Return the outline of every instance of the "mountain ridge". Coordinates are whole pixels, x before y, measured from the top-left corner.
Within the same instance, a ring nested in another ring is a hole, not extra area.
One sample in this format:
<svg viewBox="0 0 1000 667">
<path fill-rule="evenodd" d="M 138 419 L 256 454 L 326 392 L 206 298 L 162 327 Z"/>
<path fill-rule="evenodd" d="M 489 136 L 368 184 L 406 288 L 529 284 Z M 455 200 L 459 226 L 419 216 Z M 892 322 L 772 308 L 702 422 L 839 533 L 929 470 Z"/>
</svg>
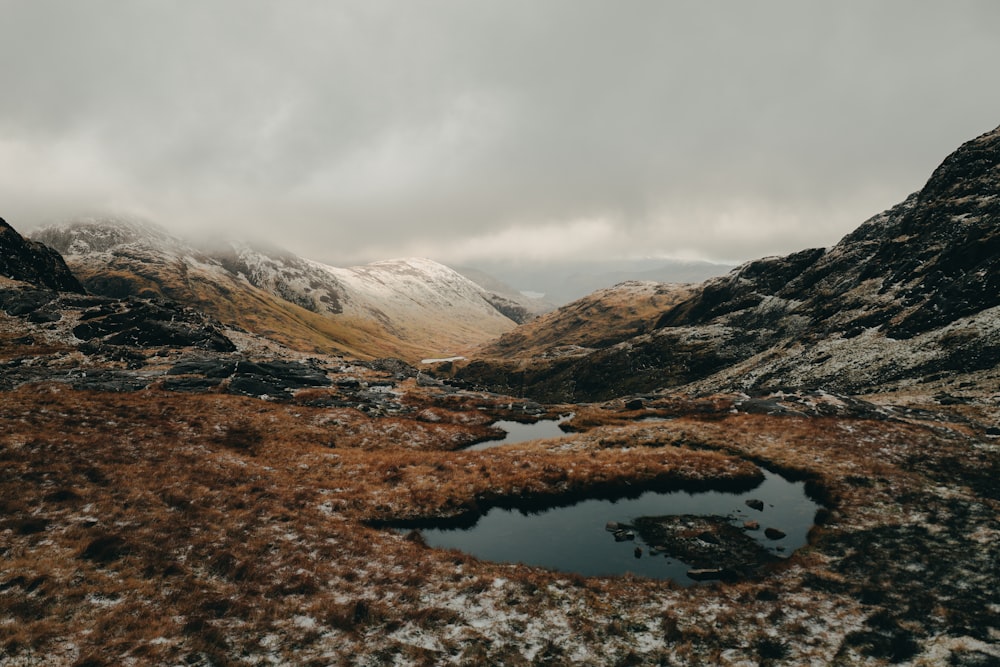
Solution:
<svg viewBox="0 0 1000 667">
<path fill-rule="evenodd" d="M 237 242 L 202 250 L 150 223 L 111 218 L 79 220 L 36 230 L 32 237 L 66 254 L 67 262 L 94 293 L 110 296 L 163 296 L 199 307 L 224 321 L 264 335 L 276 336 L 287 345 L 348 353 L 363 358 L 396 356 L 413 361 L 429 356 L 448 356 L 511 329 L 515 324 L 492 304 L 485 291 L 455 272 L 431 260 L 389 260 L 366 267 L 342 269 L 321 264 L 275 248 L 263 248 Z"/>
<path fill-rule="evenodd" d="M 978 370 L 990 370 L 1000 359 L 1000 323 L 994 310 L 1000 302 L 1000 157 L 1000 127 L 963 144 L 942 162 L 922 189 L 895 206 L 867 220 L 830 249 L 807 249 L 790 255 L 749 261 L 725 276 L 705 281 L 689 298 L 663 311 L 651 332 L 623 338 L 581 357 L 516 364 L 490 356 L 489 347 L 470 356 L 470 361 L 452 370 L 459 378 L 501 391 L 509 388 L 543 400 L 602 400 L 630 393 L 669 389 L 701 391 L 775 391 L 785 389 L 821 389 L 858 394 L 915 384 L 942 372 L 962 371 L 972 358 Z M 883 354 L 859 354 L 863 346 Z"/>
</svg>

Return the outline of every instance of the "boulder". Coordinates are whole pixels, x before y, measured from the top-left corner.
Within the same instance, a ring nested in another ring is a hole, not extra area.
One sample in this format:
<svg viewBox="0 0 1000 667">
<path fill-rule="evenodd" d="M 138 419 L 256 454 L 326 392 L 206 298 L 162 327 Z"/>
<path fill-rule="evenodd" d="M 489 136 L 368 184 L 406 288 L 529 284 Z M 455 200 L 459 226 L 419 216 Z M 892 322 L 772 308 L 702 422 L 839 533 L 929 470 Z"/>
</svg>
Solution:
<svg viewBox="0 0 1000 667">
<path fill-rule="evenodd" d="M 782 539 L 786 537 L 786 533 L 778 529 L 771 527 L 765 528 L 764 535 L 769 539 L 774 540 L 778 540 Z"/>
<path fill-rule="evenodd" d="M 744 502 L 748 507 L 761 512 L 764 510 L 764 504 L 762 500 L 756 499 L 748 499 Z"/>
<path fill-rule="evenodd" d="M 0 217 L 0 275 L 57 291 L 84 293 L 84 288 L 72 273 L 59 253 L 42 243 L 26 240 Z"/>
</svg>

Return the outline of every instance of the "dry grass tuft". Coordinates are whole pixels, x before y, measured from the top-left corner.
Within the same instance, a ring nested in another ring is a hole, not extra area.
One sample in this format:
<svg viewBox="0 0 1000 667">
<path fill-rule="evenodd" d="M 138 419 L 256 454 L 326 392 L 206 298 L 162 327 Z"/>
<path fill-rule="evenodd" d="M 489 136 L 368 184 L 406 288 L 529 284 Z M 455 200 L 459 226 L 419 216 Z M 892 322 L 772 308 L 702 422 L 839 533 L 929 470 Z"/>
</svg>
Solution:
<svg viewBox="0 0 1000 667">
<path fill-rule="evenodd" d="M 0 511 L 0 647 L 11 664 L 71 665 L 97 659 L 109 664 L 334 664 L 347 657 L 369 663 L 640 664 L 817 663 L 919 659 L 930 637 L 965 636 L 992 651 L 996 587 L 988 585 L 1000 535 L 997 500 L 962 481 L 998 473 L 995 450 L 943 422 L 784 417 L 730 412 L 724 397 L 648 404 L 645 410 L 671 419 L 637 423 L 643 413 L 616 405 L 580 407 L 573 435 L 483 452 L 460 450 L 489 423 L 487 396 L 413 396 L 411 416 L 372 418 L 356 410 L 264 402 L 240 396 L 172 394 L 155 390 L 122 395 L 74 391 L 59 385 L 34 385 L 4 393 L 0 408 Z M 814 529 L 810 546 L 762 579 L 693 589 L 631 577 L 592 579 L 513 564 L 486 563 L 460 553 L 428 549 L 419 536 L 374 529 L 371 521 L 469 515 L 494 504 L 563 498 L 647 484 L 689 484 L 753 478 L 759 472 L 748 459 L 810 480 L 830 508 L 825 524 Z"/>
</svg>

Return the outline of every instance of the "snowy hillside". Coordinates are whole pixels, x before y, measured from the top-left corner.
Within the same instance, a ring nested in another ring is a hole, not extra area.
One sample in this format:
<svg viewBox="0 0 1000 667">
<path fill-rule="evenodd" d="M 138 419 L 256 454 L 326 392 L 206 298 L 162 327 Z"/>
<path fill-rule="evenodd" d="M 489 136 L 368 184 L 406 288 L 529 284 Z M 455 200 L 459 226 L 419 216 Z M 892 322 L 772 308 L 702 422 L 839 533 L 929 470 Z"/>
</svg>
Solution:
<svg viewBox="0 0 1000 667">
<path fill-rule="evenodd" d="M 513 328 L 515 324 L 493 306 L 491 294 L 471 281 L 441 264 L 425 259 L 390 260 L 359 267 L 339 268 L 304 259 L 279 249 L 261 248 L 238 242 L 203 250 L 148 222 L 115 218 L 89 218 L 47 227 L 34 233 L 33 238 L 58 250 L 88 288 L 95 293 L 118 297 L 129 295 L 164 297 L 201 308 L 222 320 L 265 335 L 277 333 L 286 344 L 293 344 L 304 316 L 307 320 L 308 344 L 315 344 L 317 335 L 348 341 L 347 351 L 367 356 L 402 356 L 411 360 L 427 356 L 446 356 L 487 341 Z M 265 304 L 266 296 L 297 307 L 338 325 L 333 331 L 302 314 L 276 312 L 264 316 L 275 304 Z"/>
</svg>

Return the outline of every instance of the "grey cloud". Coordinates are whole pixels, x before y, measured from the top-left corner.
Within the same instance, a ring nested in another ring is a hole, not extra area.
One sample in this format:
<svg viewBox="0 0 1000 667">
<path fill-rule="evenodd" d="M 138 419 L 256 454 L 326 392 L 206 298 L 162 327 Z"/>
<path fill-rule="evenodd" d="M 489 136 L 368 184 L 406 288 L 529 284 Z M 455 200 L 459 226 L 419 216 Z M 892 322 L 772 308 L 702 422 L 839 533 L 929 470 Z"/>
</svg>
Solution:
<svg viewBox="0 0 1000 667">
<path fill-rule="evenodd" d="M 711 3 L 558 1 L 270 2 L 252 0 L 175 3 L 150 0 L 6 0 L 0 30 L 4 93 L 0 98 L 0 192 L 6 218 L 25 224 L 106 207 L 135 210 L 183 232 L 209 229 L 262 236 L 328 262 L 370 259 L 369 253 L 401 254 L 416 249 L 456 262 L 482 239 L 508 239 L 495 252 L 519 252 L 511 229 L 592 229 L 580 221 L 603 220 L 592 247 L 574 247 L 579 254 L 678 254 L 733 260 L 826 244 L 920 186 L 935 165 L 960 142 L 1000 124 L 1000 91 L 993 83 L 999 52 L 1000 5 L 992 2 L 723 2 Z"/>
</svg>

